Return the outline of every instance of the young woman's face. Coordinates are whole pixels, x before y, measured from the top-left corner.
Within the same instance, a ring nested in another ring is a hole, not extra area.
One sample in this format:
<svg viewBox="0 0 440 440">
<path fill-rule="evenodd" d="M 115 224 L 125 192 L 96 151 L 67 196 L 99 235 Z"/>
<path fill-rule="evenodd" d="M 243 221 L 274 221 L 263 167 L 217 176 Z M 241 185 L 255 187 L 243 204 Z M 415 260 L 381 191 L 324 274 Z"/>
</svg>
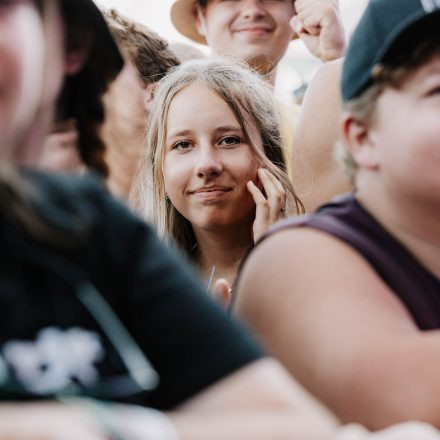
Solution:
<svg viewBox="0 0 440 440">
<path fill-rule="evenodd" d="M 55 2 L 49 3 L 47 26 L 43 27 L 41 16 L 33 0 L 0 0 L 0 159 L 28 165 L 34 163 L 52 113 L 55 99 L 61 86 L 63 75 L 63 36 L 60 16 Z M 45 69 L 50 63 L 50 69 Z"/>
<path fill-rule="evenodd" d="M 254 150 L 247 140 L 231 109 L 217 94 L 202 84 L 194 83 L 177 94 L 171 103 L 167 120 L 166 142 L 163 159 L 163 174 L 166 193 L 177 210 L 192 223 L 194 229 L 209 230 L 251 222 L 254 216 L 255 203 L 245 184 L 250 180 L 256 181 L 258 163 Z M 261 137 L 256 128 L 250 128 L 249 133 L 256 147 L 261 148 Z"/>
</svg>

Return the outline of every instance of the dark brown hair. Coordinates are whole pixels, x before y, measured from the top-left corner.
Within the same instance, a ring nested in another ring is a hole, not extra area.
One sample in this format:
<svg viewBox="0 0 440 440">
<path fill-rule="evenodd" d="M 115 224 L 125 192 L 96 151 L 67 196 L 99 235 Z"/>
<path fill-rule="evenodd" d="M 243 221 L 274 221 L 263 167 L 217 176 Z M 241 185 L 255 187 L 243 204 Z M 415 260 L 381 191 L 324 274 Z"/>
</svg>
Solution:
<svg viewBox="0 0 440 440">
<path fill-rule="evenodd" d="M 144 85 L 159 81 L 167 73 L 169 69 L 180 64 L 179 60 L 173 52 L 169 49 L 167 41 L 146 27 L 136 22 L 130 20 L 120 14 L 114 9 L 104 14 L 114 38 L 120 47 L 127 53 L 137 69 L 141 80 Z"/>
<path fill-rule="evenodd" d="M 117 75 L 122 67 L 118 59 L 113 60 L 109 54 L 110 48 L 103 46 L 100 36 L 81 9 L 77 7 L 74 0 L 63 0 L 60 4 L 66 27 L 66 51 L 86 51 L 87 61 L 79 73 L 66 77 L 57 105 L 56 120 L 61 121 L 73 118 L 75 120 L 79 135 L 78 148 L 82 161 L 91 169 L 106 177 L 108 173 L 108 168 L 104 160 L 105 146 L 99 135 L 100 128 L 105 118 L 104 108 L 102 98 L 110 83 Z"/>
</svg>

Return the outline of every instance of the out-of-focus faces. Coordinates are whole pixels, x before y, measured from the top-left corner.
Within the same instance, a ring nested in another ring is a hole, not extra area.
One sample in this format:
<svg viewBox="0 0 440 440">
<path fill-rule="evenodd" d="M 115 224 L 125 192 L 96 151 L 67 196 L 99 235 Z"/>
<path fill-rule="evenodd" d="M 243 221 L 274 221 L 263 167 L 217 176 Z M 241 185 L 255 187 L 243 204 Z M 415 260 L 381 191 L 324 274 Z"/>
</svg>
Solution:
<svg viewBox="0 0 440 440">
<path fill-rule="evenodd" d="M 84 170 L 85 167 L 80 156 L 78 144 L 79 139 L 79 135 L 77 130 L 75 121 L 71 119 L 56 124 L 52 126 L 51 133 L 46 137 L 42 151 L 38 161 L 38 166 L 44 170 L 59 171 L 74 172 L 78 173 Z"/>
<path fill-rule="evenodd" d="M 144 84 L 139 75 L 137 67 L 127 58 L 123 69 L 104 96 L 104 102 L 106 117 L 101 133 L 106 146 L 105 159 L 109 169 L 108 186 L 113 193 L 124 198 L 128 197 L 134 175 L 138 166 L 139 160 L 144 144 L 145 133 L 147 128 L 147 119 L 150 109 L 155 83 Z"/>
<path fill-rule="evenodd" d="M 255 69 L 263 73 L 267 73 L 273 70 L 284 54 L 293 35 L 293 31 L 289 23 L 295 12 L 292 0 L 209 0 L 205 8 L 198 7 L 198 11 L 196 23 L 199 33 L 204 36 L 215 54 L 230 57 L 247 62 Z"/>
<path fill-rule="evenodd" d="M 104 97 L 104 101 L 106 112 L 106 130 L 114 127 L 114 132 L 122 133 L 130 139 L 135 135 L 139 137 L 143 138 L 145 134 L 146 118 L 149 112 L 149 108 L 151 101 L 152 91 L 152 87 L 144 85 L 140 78 L 136 66 L 127 58 L 122 70 L 116 79 L 110 86 Z"/>
<path fill-rule="evenodd" d="M 372 169 L 374 180 L 380 179 L 381 183 L 387 194 L 396 197 L 411 198 L 419 202 L 423 200 L 435 206 L 434 200 L 440 201 L 440 58 L 437 56 L 414 72 L 399 89 L 387 87 L 378 99 L 374 118 L 368 133 L 368 142 L 374 146 L 368 156 L 364 153 L 360 158 L 360 168 L 359 173 Z M 368 191 L 368 185 L 363 185 L 361 190 Z M 370 161 L 365 165 L 364 156 Z M 371 161 L 375 166 L 368 166 Z"/>
<path fill-rule="evenodd" d="M 258 163 L 253 148 L 246 139 L 242 129 L 228 105 L 215 93 L 202 84 L 194 83 L 177 94 L 170 105 L 167 121 L 166 143 L 163 156 L 163 174 L 166 193 L 175 207 L 192 225 L 195 230 L 212 230 L 242 225 L 246 223 L 252 224 L 255 214 L 255 203 L 245 184 L 250 180 L 257 181 Z M 250 127 L 248 134 L 261 145 L 261 138 L 256 128 Z"/>
<path fill-rule="evenodd" d="M 46 11 L 47 22 L 43 28 L 41 16 L 32 0 L 13 0 L 9 1 L 0 1 L 0 126 L 1 158 L 16 163 L 30 165 L 35 163 L 48 125 L 51 120 L 54 102 L 62 84 L 64 60 L 62 23 L 56 2 L 49 2 Z"/>
</svg>

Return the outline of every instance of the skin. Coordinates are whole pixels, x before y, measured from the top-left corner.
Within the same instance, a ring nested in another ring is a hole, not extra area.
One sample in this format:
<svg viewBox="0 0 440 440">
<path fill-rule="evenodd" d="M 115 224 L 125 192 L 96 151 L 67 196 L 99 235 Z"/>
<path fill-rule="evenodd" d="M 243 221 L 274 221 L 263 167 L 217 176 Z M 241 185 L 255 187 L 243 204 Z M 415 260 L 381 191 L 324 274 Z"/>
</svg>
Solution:
<svg viewBox="0 0 440 440">
<path fill-rule="evenodd" d="M 248 439 L 288 439 L 298 435 L 302 438 L 330 438 L 337 425 L 334 418 L 294 383 L 275 360 L 265 358 L 244 367 L 196 395 L 170 415 L 182 439 L 223 439 L 226 431 L 227 438 Z M 64 38 L 61 18 L 55 2 L 50 4 L 45 28 L 32 2 L 14 2 L 5 4 L 0 14 L 0 91 L 1 120 L 14 121 L 14 125 L 1 125 L 2 162 L 9 161 L 16 165 L 21 164 L 23 157 L 35 157 L 37 149 L 34 143 L 38 136 L 33 137 L 31 142 L 17 145 L 5 143 L 17 139 L 16 130 L 24 129 L 26 133 L 39 134 L 38 138 L 40 147 L 50 125 L 50 120 L 68 63 L 69 58 L 63 51 Z M 109 437 L 92 411 L 64 404 L 38 402 L 17 404 L 5 403 L 0 406 L 0 439 L 52 440 L 80 438 L 88 440 L 102 440 Z M 35 81 L 41 73 L 43 91 L 39 101 L 35 97 Z M 257 427 L 248 420 L 254 420 L 256 415 L 264 415 Z M 112 415 L 112 423 L 124 416 L 115 411 Z M 207 418 L 202 416 L 208 407 L 215 410 Z M 138 415 L 138 424 L 134 423 L 130 427 L 142 426 L 143 417 Z M 14 79 L 3 75 L 4 67 L 8 73 L 14 73 Z M 133 437 L 142 436 L 142 429 L 132 433 Z M 31 75 L 24 71 L 34 62 Z M 43 49 L 38 52 L 31 50 L 34 44 Z M 13 44 L 2 36 L 14 37 Z M 34 110 L 33 114 L 27 113 L 30 108 Z M 36 123 L 38 130 L 32 129 Z M 274 425 L 278 428 L 274 435 Z M 34 59 L 37 52 L 40 56 Z M 15 150 L 20 145 L 20 151 Z"/>
<path fill-rule="evenodd" d="M 105 160 L 109 168 L 109 175 L 105 182 L 112 194 L 125 200 L 127 199 L 130 191 L 133 177 L 137 168 L 145 137 L 145 122 L 148 117 L 150 107 L 156 83 L 143 84 L 139 76 L 137 68 L 126 55 L 124 67 L 115 80 L 110 84 L 109 89 L 104 95 L 103 100 L 106 118 L 101 128 L 101 137 L 106 147 L 105 154 Z M 51 127 L 51 132 L 47 137 L 41 154 L 38 161 L 39 168 L 51 171 L 63 171 L 80 173 L 84 171 L 85 167 L 80 157 L 77 144 L 78 140 L 78 134 L 73 120 L 67 120 Z"/>
<path fill-rule="evenodd" d="M 205 37 L 214 54 L 231 57 L 249 63 L 252 68 L 266 75 L 267 80 L 274 85 L 276 74 L 276 66 L 284 54 L 293 35 L 299 36 L 311 53 L 325 62 L 342 58 L 345 48 L 345 35 L 339 12 L 339 2 L 335 0 L 295 0 L 295 8 L 289 0 L 248 0 L 230 1 L 210 0 L 205 8 L 198 7 L 196 21 L 199 33 Z M 293 176 L 293 180 L 305 205 L 307 211 L 311 211 L 334 196 L 351 188 L 333 157 L 333 146 L 337 139 L 340 115 L 339 70 L 337 66 L 324 67 L 315 80 L 310 84 L 298 123 L 295 127 L 294 144 L 291 148 Z M 243 28 L 244 32 L 236 31 Z"/>
<path fill-rule="evenodd" d="M 204 8 L 197 6 L 196 25 L 199 34 L 205 37 L 214 54 L 231 57 L 248 63 L 253 68 L 263 74 L 268 74 L 267 79 L 273 83 L 275 79 L 276 66 L 286 51 L 289 43 L 296 33 L 304 42 L 311 53 L 324 61 L 328 61 L 341 57 L 345 47 L 345 37 L 339 13 L 338 0 L 296 0 L 294 7 L 292 0 L 242 0 L 232 1 L 210 0 Z"/>
<path fill-rule="evenodd" d="M 78 141 L 78 133 L 76 127 L 75 121 L 71 119 L 57 124 L 53 124 L 51 132 L 45 140 L 42 152 L 38 160 L 38 165 L 41 169 L 51 171 L 62 171 L 79 173 L 85 168 L 80 157 L 77 145 Z"/>
<path fill-rule="evenodd" d="M 40 24 L 40 18 L 31 0 L 19 2 L 7 2 L 0 6 L 0 56 L 2 68 L 0 75 L 0 137 L 2 141 L 1 155 L 2 159 L 26 165 L 34 162 L 36 157 L 39 153 L 43 127 L 52 116 L 50 103 L 61 86 L 62 76 L 62 48 L 59 41 L 48 42 L 52 53 L 58 54 L 49 60 L 53 63 L 53 71 L 46 73 L 44 69 L 45 63 L 45 33 Z M 49 27 L 59 32 L 61 23 L 54 17 Z M 32 39 L 24 37 L 25 31 L 32 35 Z M 26 101 L 22 99 L 23 95 L 27 97 Z M 47 14 L 54 15 L 52 10 Z M 46 32 L 52 31 L 47 28 Z"/>
<path fill-rule="evenodd" d="M 289 22 L 294 14 L 293 3 L 289 0 L 248 0 L 230 1 L 210 0 L 205 8 L 198 7 L 196 23 L 198 32 L 205 37 L 214 54 L 230 57 L 247 62 L 254 68 L 264 74 L 272 71 L 286 51 L 288 45 L 294 34 Z"/>
<path fill-rule="evenodd" d="M 343 54 L 345 47 L 345 37 L 344 32 L 339 15 L 339 0 L 295 0 L 295 10 L 296 14 L 291 20 L 290 25 L 301 39 L 312 54 L 318 58 L 325 62 L 339 59 Z"/>
<path fill-rule="evenodd" d="M 123 69 L 104 96 L 104 105 L 106 113 L 106 118 L 101 131 L 103 141 L 106 146 L 105 160 L 109 167 L 109 175 L 106 181 L 108 187 L 113 194 L 126 200 L 128 197 L 132 182 L 144 144 L 146 124 L 156 83 L 144 84 L 141 80 L 136 66 L 126 57 L 125 64 Z"/>
<path fill-rule="evenodd" d="M 215 93 L 202 84 L 194 83 L 176 95 L 170 105 L 167 122 L 166 145 L 163 162 L 163 175 L 166 192 L 176 209 L 191 223 L 198 243 L 197 254 L 199 265 L 206 279 L 210 278 L 214 265 L 216 278 L 221 277 L 226 279 L 231 286 L 234 282 L 237 269 L 244 254 L 262 234 L 269 225 L 280 218 L 285 204 L 285 193 L 280 183 L 268 172 L 260 167 L 253 149 L 229 106 Z M 262 149 L 261 138 L 256 127 L 250 126 L 249 134 L 257 148 Z"/>
<path fill-rule="evenodd" d="M 440 331 L 420 331 L 401 302 L 365 260 L 348 245 L 325 233 L 306 228 L 288 230 L 274 235 L 257 248 L 246 265 L 238 289 L 237 313 L 259 334 L 265 344 L 306 387 L 339 415 L 343 422 L 359 422 L 374 430 L 405 420 L 421 420 L 440 427 L 439 358 Z M 345 141 L 359 167 L 356 178 L 360 201 L 418 260 L 436 276 L 440 276 L 440 246 L 438 226 L 440 220 L 439 135 L 438 119 L 440 115 L 440 58 L 435 58 L 416 70 L 399 89 L 386 88 L 378 99 L 375 115 L 369 125 L 357 120 L 347 113 L 343 120 L 343 133 Z"/>
<path fill-rule="evenodd" d="M 307 212 L 313 211 L 336 195 L 353 190 L 353 185 L 345 176 L 341 165 L 335 157 L 335 144 L 340 136 L 341 102 L 339 87 L 332 87 L 328 84 L 339 84 L 342 66 L 342 60 L 337 60 L 324 65 L 313 78 L 304 97 L 300 115 L 295 130 L 295 135 L 292 150 L 292 179 Z"/>
</svg>

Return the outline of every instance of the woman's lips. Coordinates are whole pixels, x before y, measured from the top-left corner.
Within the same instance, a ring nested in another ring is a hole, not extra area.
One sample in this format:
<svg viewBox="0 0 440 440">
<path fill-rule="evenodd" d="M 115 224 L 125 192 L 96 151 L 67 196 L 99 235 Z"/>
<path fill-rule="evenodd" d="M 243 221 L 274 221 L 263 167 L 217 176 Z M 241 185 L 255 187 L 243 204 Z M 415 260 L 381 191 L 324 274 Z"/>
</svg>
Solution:
<svg viewBox="0 0 440 440">
<path fill-rule="evenodd" d="M 203 188 L 189 193 L 193 196 L 198 199 L 205 200 L 205 201 L 210 200 L 215 200 L 221 198 L 222 198 L 228 194 L 231 190 L 231 188 Z"/>
</svg>

